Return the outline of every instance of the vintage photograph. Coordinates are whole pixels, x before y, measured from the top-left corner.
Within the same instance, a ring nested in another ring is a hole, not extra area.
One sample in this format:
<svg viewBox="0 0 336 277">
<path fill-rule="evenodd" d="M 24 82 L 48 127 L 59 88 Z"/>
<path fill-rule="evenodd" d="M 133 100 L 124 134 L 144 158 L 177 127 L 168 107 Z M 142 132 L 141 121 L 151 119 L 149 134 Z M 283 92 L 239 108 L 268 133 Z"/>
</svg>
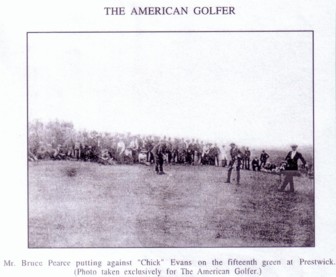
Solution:
<svg viewBox="0 0 336 277">
<path fill-rule="evenodd" d="M 214 31 L 148 32 L 33 32 L 27 34 L 27 114 L 28 220 L 28 248 L 187 248 L 264 247 L 315 247 L 314 141 L 314 72 L 313 33 L 309 31 Z"/>
</svg>

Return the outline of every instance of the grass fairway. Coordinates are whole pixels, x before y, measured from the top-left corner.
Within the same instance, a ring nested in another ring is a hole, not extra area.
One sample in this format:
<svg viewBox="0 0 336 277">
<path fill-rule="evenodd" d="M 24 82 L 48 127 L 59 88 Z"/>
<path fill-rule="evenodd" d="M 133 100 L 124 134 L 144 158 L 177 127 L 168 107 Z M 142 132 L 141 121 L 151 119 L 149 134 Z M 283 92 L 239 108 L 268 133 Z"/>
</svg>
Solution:
<svg viewBox="0 0 336 277">
<path fill-rule="evenodd" d="M 223 184 L 228 170 L 211 166 L 165 166 L 166 175 L 155 175 L 153 166 L 133 165 L 121 165 L 107 166 L 91 163 L 68 161 L 41 161 L 29 164 L 29 247 L 199 247 L 306 246 L 314 246 L 314 204 L 313 181 L 305 177 L 295 178 L 295 194 L 277 192 L 280 176 L 258 172 L 241 171 L 241 185 Z"/>
</svg>

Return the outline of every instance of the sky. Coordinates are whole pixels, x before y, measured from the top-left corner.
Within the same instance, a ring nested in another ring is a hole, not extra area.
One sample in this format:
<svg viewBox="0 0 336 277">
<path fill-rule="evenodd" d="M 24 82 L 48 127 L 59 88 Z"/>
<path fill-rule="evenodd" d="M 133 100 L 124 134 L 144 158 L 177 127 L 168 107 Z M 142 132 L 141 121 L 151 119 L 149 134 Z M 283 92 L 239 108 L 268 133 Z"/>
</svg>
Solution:
<svg viewBox="0 0 336 277">
<path fill-rule="evenodd" d="M 28 47 L 28 77 L 29 121 L 37 119 L 45 122 L 56 119 L 73 122 L 77 130 L 93 130 L 105 132 L 130 132 L 134 134 L 150 134 L 192 138 L 221 143 L 235 142 L 239 145 L 260 146 L 284 146 L 294 143 L 301 145 L 312 145 L 313 120 L 312 91 L 312 36 L 310 32 L 294 33 L 240 33 L 220 32 L 218 33 L 127 33 L 29 34 Z"/>
</svg>

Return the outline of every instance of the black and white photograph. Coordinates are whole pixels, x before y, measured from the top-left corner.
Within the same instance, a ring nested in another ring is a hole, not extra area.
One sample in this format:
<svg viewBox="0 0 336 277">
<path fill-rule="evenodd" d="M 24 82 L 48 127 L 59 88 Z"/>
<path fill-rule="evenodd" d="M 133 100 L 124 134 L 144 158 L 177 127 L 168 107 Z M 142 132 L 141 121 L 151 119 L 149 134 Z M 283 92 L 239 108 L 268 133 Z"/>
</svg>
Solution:
<svg viewBox="0 0 336 277">
<path fill-rule="evenodd" d="M 27 51 L 27 208 L 28 248 L 190 248 L 315 247 L 314 98 L 314 35 L 312 31 L 173 31 L 57 32 L 29 32 L 26 37 Z"/>
</svg>

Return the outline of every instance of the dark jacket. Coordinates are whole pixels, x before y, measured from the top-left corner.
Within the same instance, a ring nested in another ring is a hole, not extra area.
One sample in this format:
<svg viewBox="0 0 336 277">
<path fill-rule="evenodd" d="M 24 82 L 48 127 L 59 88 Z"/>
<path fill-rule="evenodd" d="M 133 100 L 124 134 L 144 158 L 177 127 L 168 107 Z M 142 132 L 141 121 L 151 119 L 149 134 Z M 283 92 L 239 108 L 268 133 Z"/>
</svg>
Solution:
<svg viewBox="0 0 336 277">
<path fill-rule="evenodd" d="M 231 160 L 241 159 L 242 158 L 242 154 L 240 150 L 241 149 L 239 149 L 235 147 L 236 148 L 231 148 L 230 151 Z"/>
<path fill-rule="evenodd" d="M 151 152 L 155 155 L 153 156 L 157 156 L 165 154 L 166 149 L 166 145 L 163 143 L 159 143 L 157 144 L 153 147 L 153 148 Z"/>
<path fill-rule="evenodd" d="M 263 153 L 261 153 L 260 158 L 261 163 L 262 162 L 266 162 L 269 157 L 269 155 L 265 152 Z"/>
<path fill-rule="evenodd" d="M 302 160 L 301 161 L 305 166 L 306 162 L 303 157 L 301 153 L 297 152 L 293 158 L 292 160 L 291 155 L 292 151 L 290 151 L 287 155 L 285 159 L 287 163 L 286 168 L 286 170 L 298 170 L 298 160 Z"/>
<path fill-rule="evenodd" d="M 253 159 L 252 162 L 252 166 L 257 167 L 259 167 L 259 160 L 257 159 Z"/>
</svg>

